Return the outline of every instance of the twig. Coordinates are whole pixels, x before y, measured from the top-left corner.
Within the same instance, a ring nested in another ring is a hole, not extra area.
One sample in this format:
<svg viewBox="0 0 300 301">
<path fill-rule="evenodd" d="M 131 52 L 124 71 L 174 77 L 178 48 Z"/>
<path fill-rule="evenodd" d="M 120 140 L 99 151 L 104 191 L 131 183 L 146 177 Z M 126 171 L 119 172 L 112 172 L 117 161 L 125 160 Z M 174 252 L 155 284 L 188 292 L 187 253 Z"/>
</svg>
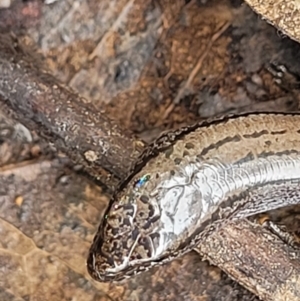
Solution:
<svg viewBox="0 0 300 301">
<path fill-rule="evenodd" d="M 121 130 L 118 125 L 94 108 L 92 103 L 81 97 L 68 88 L 60 84 L 54 77 L 42 70 L 37 58 L 32 57 L 16 38 L 10 35 L 0 35 L 0 101 L 3 109 L 30 129 L 36 131 L 39 135 L 55 145 L 57 149 L 65 153 L 75 162 L 83 166 L 90 175 L 113 189 L 117 182 L 124 177 L 127 171 L 142 149 L 144 145 L 141 141 L 132 139 L 129 134 Z"/>
</svg>

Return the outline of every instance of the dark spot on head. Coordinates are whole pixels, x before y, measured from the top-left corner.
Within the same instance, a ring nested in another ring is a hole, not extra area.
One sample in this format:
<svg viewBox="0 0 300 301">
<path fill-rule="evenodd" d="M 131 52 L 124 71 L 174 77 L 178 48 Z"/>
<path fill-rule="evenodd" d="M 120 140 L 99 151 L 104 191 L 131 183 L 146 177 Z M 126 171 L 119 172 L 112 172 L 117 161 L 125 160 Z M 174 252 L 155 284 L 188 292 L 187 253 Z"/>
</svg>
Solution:
<svg viewBox="0 0 300 301">
<path fill-rule="evenodd" d="M 112 228 L 112 230 L 111 230 L 113 235 L 114 235 L 118 234 L 118 229 L 116 228 Z"/>
<path fill-rule="evenodd" d="M 272 145 L 271 144 L 271 141 L 265 141 L 265 145 L 268 146 Z"/>
<path fill-rule="evenodd" d="M 118 245 L 117 241 L 113 241 L 113 249 L 115 250 L 119 249 L 118 246 Z"/>
<path fill-rule="evenodd" d="M 185 150 L 183 153 L 183 157 L 188 156 L 191 154 L 189 152 Z"/>
<path fill-rule="evenodd" d="M 159 233 L 151 233 L 149 236 L 153 243 L 154 244 L 158 241 L 159 241 L 160 236 Z"/>
<path fill-rule="evenodd" d="M 144 212 L 140 211 L 142 212 L 139 212 L 139 217 L 141 217 L 141 219 L 144 215 Z"/>
<path fill-rule="evenodd" d="M 186 143 L 185 146 L 187 149 L 193 149 L 195 147 L 193 143 Z"/>
<path fill-rule="evenodd" d="M 160 216 L 158 215 L 157 215 L 153 217 L 151 221 L 153 222 L 151 223 L 155 223 L 158 219 L 159 221 Z"/>
<path fill-rule="evenodd" d="M 143 226 L 142 228 L 145 230 L 148 230 L 146 229 L 150 228 L 151 224 L 151 222 L 149 219 Z"/>
<path fill-rule="evenodd" d="M 196 159 L 195 157 L 196 161 L 197 162 L 202 162 L 203 161 L 203 157 L 200 155 L 196 155 Z"/>
<path fill-rule="evenodd" d="M 144 250 L 145 251 L 147 256 L 150 257 L 151 255 L 151 248 L 152 250 L 151 244 L 148 238 L 141 238 L 140 242 L 139 240 L 140 245 L 142 245 Z"/>
<path fill-rule="evenodd" d="M 157 173 L 156 175 L 156 179 L 158 179 L 159 178 L 159 174 Z"/>
<path fill-rule="evenodd" d="M 175 158 L 174 161 L 175 164 L 178 165 L 181 163 L 182 159 L 178 158 Z"/>
<path fill-rule="evenodd" d="M 112 257 L 108 256 L 110 257 L 106 257 L 107 263 L 111 266 L 115 265 L 114 264 L 114 259 L 113 261 Z"/>
<path fill-rule="evenodd" d="M 159 221 L 160 216 L 158 215 L 153 216 L 154 212 L 152 208 L 152 211 L 150 210 L 149 216 L 146 223 L 144 224 L 143 229 L 145 230 L 151 227 L 151 225 L 157 221 L 158 219 Z"/>
<path fill-rule="evenodd" d="M 149 197 L 145 195 L 142 195 L 140 198 L 141 201 L 146 204 L 147 202 L 148 204 L 149 198 Z"/>
<path fill-rule="evenodd" d="M 134 212 L 133 208 L 131 211 L 127 211 L 126 214 L 126 216 L 132 217 Z"/>
<path fill-rule="evenodd" d="M 135 228 L 132 232 L 132 240 L 134 240 L 134 242 L 137 238 L 139 234 L 139 232 L 138 228 Z"/>
<path fill-rule="evenodd" d="M 171 170 L 170 173 L 171 176 L 174 176 L 175 175 L 175 171 L 173 170 Z"/>
<path fill-rule="evenodd" d="M 134 209 L 132 204 L 128 203 L 126 204 L 125 204 L 122 206 L 124 210 L 133 211 Z"/>
<path fill-rule="evenodd" d="M 131 224 L 129 218 L 124 218 L 123 223 L 124 225 L 131 226 Z"/>
<path fill-rule="evenodd" d="M 154 210 L 153 205 L 149 204 L 149 217 L 152 217 L 154 214 Z"/>
</svg>

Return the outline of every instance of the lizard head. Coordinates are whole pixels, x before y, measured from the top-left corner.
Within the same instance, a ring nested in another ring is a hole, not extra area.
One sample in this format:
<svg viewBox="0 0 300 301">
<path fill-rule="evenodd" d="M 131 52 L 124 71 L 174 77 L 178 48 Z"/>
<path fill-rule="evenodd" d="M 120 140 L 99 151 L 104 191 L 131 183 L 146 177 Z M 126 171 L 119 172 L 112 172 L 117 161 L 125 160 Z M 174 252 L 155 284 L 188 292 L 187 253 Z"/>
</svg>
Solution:
<svg viewBox="0 0 300 301">
<path fill-rule="evenodd" d="M 199 202 L 200 192 L 196 188 L 189 184 L 193 173 L 193 167 L 176 166 L 169 163 L 168 167 L 157 164 L 158 160 L 150 160 L 142 170 L 130 178 L 113 198 L 105 214 L 91 248 L 88 260 L 88 269 L 93 278 L 99 281 L 118 281 L 146 270 L 153 266 L 166 262 L 190 250 L 193 244 L 192 239 L 196 229 L 196 223 L 200 218 L 201 212 L 195 208 Z"/>
</svg>

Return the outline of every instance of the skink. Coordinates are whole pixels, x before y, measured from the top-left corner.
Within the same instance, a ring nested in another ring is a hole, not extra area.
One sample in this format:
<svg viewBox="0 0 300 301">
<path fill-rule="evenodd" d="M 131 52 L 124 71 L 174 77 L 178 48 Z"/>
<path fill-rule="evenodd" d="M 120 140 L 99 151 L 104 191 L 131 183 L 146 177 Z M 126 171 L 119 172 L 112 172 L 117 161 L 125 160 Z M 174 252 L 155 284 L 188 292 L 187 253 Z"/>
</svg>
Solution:
<svg viewBox="0 0 300 301">
<path fill-rule="evenodd" d="M 281 207 L 300 203 L 300 114 L 259 113 L 227 117 L 191 126 L 163 135 L 147 149 L 137 162 L 133 170 L 117 191 L 112 200 L 95 237 L 87 262 L 89 272 L 94 279 L 101 281 L 118 281 L 173 259 L 189 251 L 198 245 L 205 236 L 231 218 L 243 218 L 254 214 Z"/>
</svg>

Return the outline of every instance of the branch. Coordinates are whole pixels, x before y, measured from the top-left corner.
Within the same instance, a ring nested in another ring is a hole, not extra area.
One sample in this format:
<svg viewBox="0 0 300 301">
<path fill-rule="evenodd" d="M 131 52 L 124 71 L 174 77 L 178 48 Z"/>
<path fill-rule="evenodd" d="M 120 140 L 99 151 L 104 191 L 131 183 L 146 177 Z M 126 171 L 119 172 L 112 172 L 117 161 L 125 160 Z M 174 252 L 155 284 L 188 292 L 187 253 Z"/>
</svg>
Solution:
<svg viewBox="0 0 300 301">
<path fill-rule="evenodd" d="M 145 145 L 140 141 L 132 139 L 129 134 L 121 130 L 117 124 L 95 109 L 93 104 L 59 83 L 53 76 L 42 70 L 38 58 L 33 57 L 26 51 L 25 47 L 20 45 L 16 39 L 10 35 L 0 35 L 0 93 L 3 110 L 11 115 L 31 130 L 36 131 L 39 135 L 55 145 L 57 149 L 65 153 L 76 163 L 81 164 L 91 176 L 113 188 L 119 180 L 123 178 L 131 165 Z"/>
<path fill-rule="evenodd" d="M 253 224 L 246 220 L 241 220 L 238 222 L 231 222 L 206 239 L 207 240 L 196 250 L 212 263 L 220 268 L 224 271 L 231 277 L 263 300 L 269 301 L 273 300 L 280 301 L 295 301 L 300 299 L 300 269 L 299 252 L 291 248 L 276 236 L 257 224 Z"/>
</svg>

